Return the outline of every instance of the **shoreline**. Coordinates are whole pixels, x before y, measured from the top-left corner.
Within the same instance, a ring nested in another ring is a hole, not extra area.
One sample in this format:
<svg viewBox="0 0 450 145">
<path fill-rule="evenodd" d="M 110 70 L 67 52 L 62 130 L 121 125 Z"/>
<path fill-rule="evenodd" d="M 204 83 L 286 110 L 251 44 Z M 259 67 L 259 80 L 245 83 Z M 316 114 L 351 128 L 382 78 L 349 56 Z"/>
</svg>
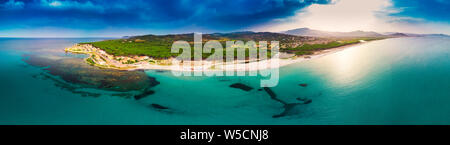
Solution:
<svg viewBox="0 0 450 145">
<path fill-rule="evenodd" d="M 298 56 L 282 52 L 278 55 L 293 55 L 286 58 L 282 58 L 263 60 L 236 60 L 231 63 L 206 61 L 207 60 L 197 61 L 189 61 L 181 62 L 172 58 L 165 60 L 158 60 L 150 58 L 147 56 L 115 56 L 108 54 L 104 51 L 89 44 L 76 44 L 71 47 L 65 48 L 66 53 L 67 52 L 78 54 L 85 54 L 90 55 L 83 60 L 87 63 L 97 67 L 109 69 L 126 70 L 130 71 L 139 70 L 162 70 L 179 71 L 183 72 L 188 71 L 196 72 L 223 71 L 255 71 L 279 68 L 284 66 L 317 58 L 343 50 L 352 47 L 368 43 L 369 41 L 363 41 L 358 43 L 317 51 L 310 55 Z M 177 64 L 173 64 L 174 61 Z"/>
</svg>

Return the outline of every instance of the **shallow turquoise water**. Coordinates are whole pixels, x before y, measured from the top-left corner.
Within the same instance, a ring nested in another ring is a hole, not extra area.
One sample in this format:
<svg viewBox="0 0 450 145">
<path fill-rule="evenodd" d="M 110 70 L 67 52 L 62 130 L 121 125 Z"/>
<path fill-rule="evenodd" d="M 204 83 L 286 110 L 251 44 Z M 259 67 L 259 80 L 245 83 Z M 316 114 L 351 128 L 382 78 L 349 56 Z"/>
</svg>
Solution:
<svg viewBox="0 0 450 145">
<path fill-rule="evenodd" d="M 259 77 L 175 77 L 169 72 L 145 71 L 147 75 L 155 78 L 160 84 L 152 88 L 156 93 L 140 100 L 108 95 L 97 97 L 84 97 L 56 86 L 53 80 L 36 78 L 35 75 L 44 72 L 43 68 L 30 65 L 23 61 L 25 55 L 41 55 L 56 61 L 71 58 L 82 58 L 82 55 L 64 54 L 63 48 L 79 42 L 100 40 L 97 39 L 0 39 L 0 93 L 0 124 L 450 124 L 450 90 L 450 38 L 399 38 L 376 41 L 353 47 L 319 58 L 280 68 L 280 80 L 278 86 L 271 89 L 283 100 L 290 103 L 298 102 L 296 97 L 306 97 L 312 99 L 312 103 L 295 107 L 288 116 L 277 118 L 271 117 L 283 111 L 283 106 L 269 97 L 264 91 L 258 91 Z M 228 87 L 228 85 L 239 82 L 256 88 L 249 92 Z M 161 104 L 171 109 L 163 111 L 152 108 L 148 104 Z M 307 83 L 308 87 L 299 87 L 299 83 Z M 105 92 L 100 90 L 88 89 L 92 92 Z"/>
</svg>

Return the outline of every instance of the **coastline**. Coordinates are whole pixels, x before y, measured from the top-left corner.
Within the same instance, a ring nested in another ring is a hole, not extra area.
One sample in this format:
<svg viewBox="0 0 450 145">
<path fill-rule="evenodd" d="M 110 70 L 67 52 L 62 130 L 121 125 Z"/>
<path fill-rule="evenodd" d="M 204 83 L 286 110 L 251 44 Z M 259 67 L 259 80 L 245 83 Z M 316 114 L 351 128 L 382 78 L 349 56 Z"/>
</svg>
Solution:
<svg viewBox="0 0 450 145">
<path fill-rule="evenodd" d="M 85 62 L 97 67 L 109 69 L 126 70 L 130 71 L 137 70 L 159 70 L 182 71 L 233 71 L 254 71 L 278 68 L 280 67 L 313 59 L 328 55 L 351 47 L 368 43 L 369 41 L 361 41 L 363 42 L 317 51 L 311 55 L 297 56 L 283 52 L 278 52 L 282 55 L 287 55 L 287 58 L 282 58 L 263 60 L 262 61 L 256 60 L 247 61 L 245 60 L 236 60 L 231 63 L 217 62 L 208 61 L 204 60 L 200 61 L 187 61 L 181 62 L 172 58 L 165 60 L 158 60 L 150 58 L 147 56 L 115 56 L 108 54 L 104 51 L 89 44 L 76 44 L 71 47 L 65 48 L 65 52 L 90 55 L 84 59 Z"/>
</svg>

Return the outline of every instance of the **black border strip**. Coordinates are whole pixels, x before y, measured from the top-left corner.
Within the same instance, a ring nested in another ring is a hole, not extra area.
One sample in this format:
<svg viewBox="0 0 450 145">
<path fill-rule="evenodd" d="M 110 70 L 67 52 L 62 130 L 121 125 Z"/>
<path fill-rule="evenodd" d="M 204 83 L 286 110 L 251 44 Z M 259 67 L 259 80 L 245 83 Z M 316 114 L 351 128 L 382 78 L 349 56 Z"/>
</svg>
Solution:
<svg viewBox="0 0 450 145">
<path fill-rule="evenodd" d="M 312 141 L 314 144 L 335 141 L 343 142 L 359 140 L 366 140 L 363 142 L 373 142 L 396 139 L 397 140 L 404 140 L 423 139 L 427 135 L 433 135 L 433 139 L 446 139 L 450 130 L 450 126 L 313 126 L 305 126 L 283 125 L 277 126 L 271 125 L 267 126 L 261 125 L 228 125 L 223 126 L 213 125 L 202 125 L 190 126 L 184 125 L 126 126 L 111 126 L 95 125 L 81 126 L 77 125 L 73 126 L 58 125 L 44 126 L 31 126 L 27 125 L 23 126 L 0 126 L 0 130 L 7 135 L 0 138 L 21 137 L 26 139 L 32 137 L 43 139 L 62 139 L 67 141 L 96 140 L 103 142 L 127 142 L 142 141 L 146 144 L 162 143 L 165 144 L 281 144 L 299 144 Z M 223 130 L 269 130 L 268 139 L 259 141 L 254 139 L 250 140 L 241 139 L 239 140 L 227 140 L 222 137 L 216 137 L 210 142 L 203 140 L 180 140 L 181 132 L 186 132 L 188 128 L 191 131 L 223 132 Z"/>
</svg>

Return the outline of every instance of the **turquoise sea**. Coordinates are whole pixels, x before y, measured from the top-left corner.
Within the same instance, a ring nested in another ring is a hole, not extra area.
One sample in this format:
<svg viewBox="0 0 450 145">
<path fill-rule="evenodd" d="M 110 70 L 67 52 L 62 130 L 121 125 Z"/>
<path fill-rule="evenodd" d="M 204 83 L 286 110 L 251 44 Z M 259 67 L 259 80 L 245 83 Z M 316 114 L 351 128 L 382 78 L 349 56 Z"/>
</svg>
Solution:
<svg viewBox="0 0 450 145">
<path fill-rule="evenodd" d="M 450 51 L 450 38 L 440 37 L 413 37 L 409 38 L 397 38 L 375 41 L 356 46 L 322 57 L 280 68 L 280 77 L 279 84 L 271 90 L 277 94 L 279 99 L 289 103 L 298 103 L 298 97 L 311 99 L 312 103 L 294 106 L 286 116 L 275 118 L 271 117 L 284 111 L 283 104 L 274 100 L 264 91 L 259 90 L 259 77 L 174 77 L 170 71 L 118 71 L 95 68 L 84 63 L 82 59 L 84 55 L 69 54 L 64 52 L 64 48 L 79 42 L 104 40 L 99 38 L 68 39 L 36 38 L 0 38 L 0 124 L 92 124 L 96 125 L 107 124 L 135 124 L 168 125 L 176 124 L 189 125 L 193 124 L 234 125 L 256 125 L 349 124 L 450 124 Z M 247 91 L 229 87 L 233 83 L 240 83 L 253 87 L 253 90 Z M 306 87 L 298 86 L 306 82 Z M 135 96 L 144 96 L 136 100 Z M 165 106 L 169 109 L 160 109 Z"/>
</svg>

